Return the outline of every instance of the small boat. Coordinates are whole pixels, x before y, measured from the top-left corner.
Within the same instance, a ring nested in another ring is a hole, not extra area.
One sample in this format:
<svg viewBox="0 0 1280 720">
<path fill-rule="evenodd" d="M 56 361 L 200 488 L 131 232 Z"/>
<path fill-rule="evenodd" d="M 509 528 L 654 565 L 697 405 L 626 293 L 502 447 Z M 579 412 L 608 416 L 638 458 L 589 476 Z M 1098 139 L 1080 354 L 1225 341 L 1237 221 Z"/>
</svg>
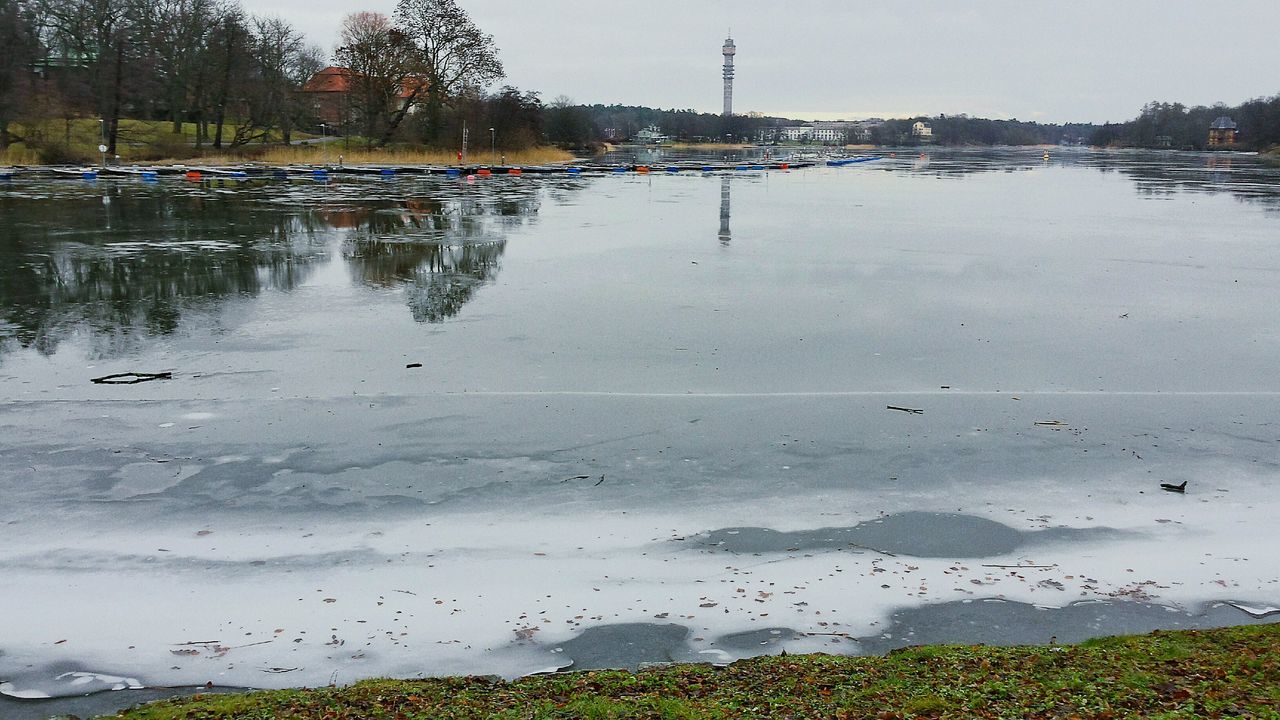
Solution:
<svg viewBox="0 0 1280 720">
<path fill-rule="evenodd" d="M 52 173 L 59 175 L 73 176 L 85 180 L 96 180 L 98 176 L 98 169 L 90 167 L 79 168 L 63 167 L 49 168 Z"/>
</svg>

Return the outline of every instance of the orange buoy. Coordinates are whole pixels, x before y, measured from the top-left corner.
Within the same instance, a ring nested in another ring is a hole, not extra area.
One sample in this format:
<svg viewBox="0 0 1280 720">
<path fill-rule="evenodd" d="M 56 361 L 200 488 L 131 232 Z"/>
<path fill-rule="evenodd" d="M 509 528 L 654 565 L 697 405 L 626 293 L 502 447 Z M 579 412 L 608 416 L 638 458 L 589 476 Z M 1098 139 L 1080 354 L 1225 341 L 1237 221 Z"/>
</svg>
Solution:
<svg viewBox="0 0 1280 720">
<path fill-rule="evenodd" d="M 185 179 L 192 181 L 198 181 L 202 179 L 202 174 L 198 171 L 188 171 L 185 175 Z"/>
<path fill-rule="evenodd" d="M 511 168 L 507 171 L 509 175 L 522 175 L 522 170 L 519 168 Z"/>
<path fill-rule="evenodd" d="M 642 165 L 636 167 L 636 172 L 641 173 L 647 173 L 651 170 L 648 166 Z"/>
<path fill-rule="evenodd" d="M 788 170 L 789 168 L 789 163 L 784 163 L 779 164 L 781 165 L 779 166 L 781 170 Z"/>
<path fill-rule="evenodd" d="M 489 176 L 492 174 L 490 170 L 486 168 L 482 168 L 477 170 L 476 174 L 480 176 Z"/>
</svg>

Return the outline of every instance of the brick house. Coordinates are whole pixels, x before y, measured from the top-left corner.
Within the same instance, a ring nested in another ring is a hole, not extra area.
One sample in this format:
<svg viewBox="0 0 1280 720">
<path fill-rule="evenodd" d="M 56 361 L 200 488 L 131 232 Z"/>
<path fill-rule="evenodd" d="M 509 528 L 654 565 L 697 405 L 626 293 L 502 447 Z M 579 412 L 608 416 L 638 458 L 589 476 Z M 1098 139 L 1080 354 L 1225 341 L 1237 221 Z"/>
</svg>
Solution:
<svg viewBox="0 0 1280 720">
<path fill-rule="evenodd" d="M 1236 124 L 1229 116 L 1220 116 L 1210 126 L 1208 138 L 1208 147 L 1212 148 L 1219 147 L 1232 147 L 1237 143 L 1239 132 Z"/>
</svg>

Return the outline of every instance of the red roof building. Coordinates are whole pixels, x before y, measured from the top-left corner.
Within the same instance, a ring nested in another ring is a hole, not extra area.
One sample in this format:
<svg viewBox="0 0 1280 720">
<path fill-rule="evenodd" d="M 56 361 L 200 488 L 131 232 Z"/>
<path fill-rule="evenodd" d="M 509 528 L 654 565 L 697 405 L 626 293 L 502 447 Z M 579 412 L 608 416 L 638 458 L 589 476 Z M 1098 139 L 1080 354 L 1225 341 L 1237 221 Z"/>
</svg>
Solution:
<svg viewBox="0 0 1280 720">
<path fill-rule="evenodd" d="M 312 112 L 318 121 L 333 127 L 340 127 L 352 120 L 352 109 L 349 97 L 354 88 L 354 80 L 358 77 L 355 72 L 347 68 L 330 66 L 316 73 L 303 86 L 299 92 L 309 99 Z M 407 99 L 413 95 L 421 96 L 425 94 L 426 79 L 418 77 L 410 77 L 403 83 L 398 95 L 401 100 Z"/>
<path fill-rule="evenodd" d="M 345 124 L 350 118 L 350 104 L 347 98 L 352 89 L 352 79 L 354 74 L 350 69 L 330 66 L 316 73 L 304 84 L 300 91 L 310 102 L 310 109 L 319 122 L 336 128 Z"/>
</svg>

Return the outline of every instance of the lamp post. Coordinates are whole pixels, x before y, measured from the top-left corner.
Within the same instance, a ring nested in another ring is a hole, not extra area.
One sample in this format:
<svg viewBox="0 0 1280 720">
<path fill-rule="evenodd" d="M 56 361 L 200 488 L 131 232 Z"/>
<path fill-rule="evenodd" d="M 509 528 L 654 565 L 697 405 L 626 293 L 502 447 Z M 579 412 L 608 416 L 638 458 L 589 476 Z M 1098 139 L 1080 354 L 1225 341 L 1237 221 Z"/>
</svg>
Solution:
<svg viewBox="0 0 1280 720">
<path fill-rule="evenodd" d="M 491 164 L 496 160 L 496 129 L 493 127 L 490 128 L 491 136 Z"/>
<path fill-rule="evenodd" d="M 325 163 L 327 164 L 327 132 L 326 123 L 322 122 L 320 124 L 322 132 L 322 155 Z"/>
<path fill-rule="evenodd" d="M 101 118 L 99 119 L 100 129 L 100 142 L 99 149 L 101 157 L 101 166 L 105 168 L 106 140 L 105 119 Z"/>
</svg>

